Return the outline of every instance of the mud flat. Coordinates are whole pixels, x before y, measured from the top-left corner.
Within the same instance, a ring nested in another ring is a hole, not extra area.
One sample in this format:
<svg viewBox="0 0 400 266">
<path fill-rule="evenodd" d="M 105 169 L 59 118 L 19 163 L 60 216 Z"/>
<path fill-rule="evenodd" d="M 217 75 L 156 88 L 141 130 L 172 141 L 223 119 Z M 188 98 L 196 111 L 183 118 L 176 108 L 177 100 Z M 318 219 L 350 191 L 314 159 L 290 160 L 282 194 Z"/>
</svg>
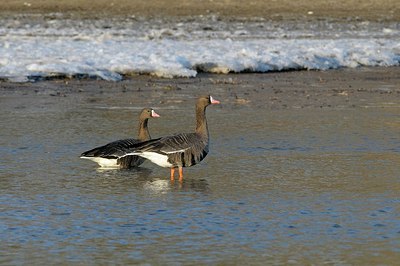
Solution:
<svg viewBox="0 0 400 266">
<path fill-rule="evenodd" d="M 171 79 L 157 78 L 147 75 L 127 77 L 122 82 L 111 82 L 102 80 L 84 79 L 75 78 L 71 79 L 59 79 L 40 81 L 33 83 L 16 83 L 4 81 L 0 82 L 0 93 L 3 98 L 2 104 L 14 106 L 21 101 L 34 105 L 44 101 L 55 104 L 60 104 L 59 96 L 65 98 L 62 102 L 76 103 L 82 101 L 112 101 L 121 105 L 164 105 L 174 101 L 190 103 L 191 98 L 201 94 L 211 93 L 224 99 L 224 105 L 232 107 L 238 105 L 247 106 L 251 108 L 281 109 L 292 108 L 368 108 L 372 107 L 393 108 L 400 108 L 400 68 L 396 67 L 383 68 L 374 68 L 345 69 L 324 71 L 302 71 L 256 74 L 230 74 L 226 75 L 202 74 L 195 78 L 179 78 Z"/>
<path fill-rule="evenodd" d="M 286 0 L 278 1 L 270 1 L 256 0 L 249 3 L 237 0 L 219 1 L 197 1 L 193 0 L 177 1 L 170 1 L 154 0 L 150 1 L 130 0 L 115 0 L 111 1 L 103 0 L 94 1 L 82 0 L 63 0 L 59 1 L 53 0 L 28 1 L 24 0 L 15 0 L 11 1 L 4 1 L 1 5 L 1 13 L 53 13 L 57 12 L 66 13 L 75 16 L 98 17 L 110 16 L 192 16 L 214 14 L 224 17 L 245 17 L 249 18 L 256 17 L 260 17 L 278 19 L 295 19 L 342 18 L 350 18 L 372 20 L 400 20 L 400 8 L 397 0 L 368 0 L 360 2 L 356 0 L 324 1 L 305 0 L 297 1 Z"/>
</svg>

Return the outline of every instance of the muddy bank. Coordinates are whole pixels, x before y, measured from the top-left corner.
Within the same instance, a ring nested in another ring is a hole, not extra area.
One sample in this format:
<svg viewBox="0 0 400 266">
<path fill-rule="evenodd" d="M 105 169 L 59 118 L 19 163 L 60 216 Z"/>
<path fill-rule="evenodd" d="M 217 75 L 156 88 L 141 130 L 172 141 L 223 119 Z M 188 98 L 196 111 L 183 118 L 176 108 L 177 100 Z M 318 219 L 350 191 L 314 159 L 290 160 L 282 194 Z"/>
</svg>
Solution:
<svg viewBox="0 0 400 266">
<path fill-rule="evenodd" d="M 365 0 L 360 2 L 356 0 L 324 1 L 307 0 L 295 1 L 290 0 L 270 1 L 256 0 L 249 3 L 237 0 L 219 1 L 199 1 L 191 0 L 179 1 L 171 0 L 173 1 L 154 0 L 150 1 L 130 0 L 115 0 L 111 1 L 103 0 L 92 1 L 84 0 L 62 0 L 58 1 L 52 0 L 29 1 L 23 0 L 14 0 L 1 3 L 0 13 L 5 14 L 10 13 L 53 13 L 58 12 L 68 14 L 77 17 L 131 16 L 193 16 L 213 14 L 230 18 L 245 17 L 249 18 L 256 17 L 261 17 L 273 19 L 309 19 L 332 18 L 349 18 L 373 20 L 400 20 L 400 7 L 397 0 Z"/>
<path fill-rule="evenodd" d="M 161 79 L 150 76 L 139 76 L 129 77 L 120 82 L 110 82 L 101 80 L 85 79 L 64 79 L 41 81 L 34 83 L 24 83 L 0 82 L 0 93 L 2 105 L 6 105 L 10 108 L 21 108 L 25 105 L 37 105 L 45 108 L 46 104 L 74 104 L 96 103 L 100 105 L 127 106 L 165 106 L 175 103 L 182 106 L 186 103 L 190 105 L 193 97 L 202 94 L 212 93 L 222 99 L 225 107 L 233 108 L 242 107 L 269 109 L 274 110 L 292 108 L 310 108 L 314 109 L 329 108 L 397 108 L 400 112 L 400 67 L 386 68 L 347 69 L 324 71 L 306 71 L 254 74 L 233 74 L 223 75 L 201 74 L 194 78 Z"/>
</svg>

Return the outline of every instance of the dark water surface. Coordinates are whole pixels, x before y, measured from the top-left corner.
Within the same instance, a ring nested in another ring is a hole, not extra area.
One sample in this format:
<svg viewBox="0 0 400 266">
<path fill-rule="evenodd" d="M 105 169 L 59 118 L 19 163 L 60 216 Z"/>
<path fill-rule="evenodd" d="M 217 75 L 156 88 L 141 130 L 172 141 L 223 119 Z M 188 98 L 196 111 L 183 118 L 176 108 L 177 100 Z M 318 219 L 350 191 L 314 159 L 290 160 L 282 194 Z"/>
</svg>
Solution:
<svg viewBox="0 0 400 266">
<path fill-rule="evenodd" d="M 78 158 L 81 152 L 110 141 L 136 134 L 136 113 L 148 104 L 113 98 L 100 100 L 103 96 L 50 97 L 46 96 L 23 97 L 12 94 L 2 97 L 0 108 L 1 127 L 0 150 L 1 157 L 0 202 L 0 265 L 40 265 L 71 264 L 75 265 L 136 264 L 164 265 L 191 264 L 238 264 L 249 263 L 253 265 L 278 264 L 304 264 L 365 265 L 370 264 L 395 265 L 400 259 L 400 135 L 399 108 L 359 108 L 301 109 L 291 108 L 276 110 L 248 105 L 224 105 L 224 98 L 217 93 L 216 98 L 222 101 L 222 105 L 209 107 L 207 112 L 211 137 L 210 155 L 199 165 L 185 169 L 185 178 L 183 184 L 169 182 L 169 171 L 147 162 L 138 170 L 97 170 L 95 163 Z M 193 98 L 159 103 L 148 101 L 163 118 L 150 121 L 150 129 L 153 137 L 184 131 L 191 131 L 194 124 Z"/>
</svg>

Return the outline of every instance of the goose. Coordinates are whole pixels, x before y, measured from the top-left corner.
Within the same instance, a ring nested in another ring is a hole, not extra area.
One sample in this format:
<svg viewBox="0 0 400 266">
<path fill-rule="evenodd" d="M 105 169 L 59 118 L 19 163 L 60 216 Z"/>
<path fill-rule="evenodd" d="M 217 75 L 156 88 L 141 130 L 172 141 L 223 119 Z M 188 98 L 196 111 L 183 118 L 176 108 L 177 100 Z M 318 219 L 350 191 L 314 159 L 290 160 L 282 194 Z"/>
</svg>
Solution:
<svg viewBox="0 0 400 266">
<path fill-rule="evenodd" d="M 203 96 L 198 98 L 195 106 L 196 110 L 196 128 L 194 133 L 182 133 L 150 140 L 135 144 L 129 145 L 128 149 L 120 153 L 119 158 L 121 159 L 127 156 L 136 155 L 145 158 L 162 167 L 170 168 L 170 177 L 171 181 L 174 181 L 175 170 L 178 169 L 179 173 L 179 181 L 182 182 L 183 178 L 183 167 L 189 167 L 197 164 L 205 158 L 209 151 L 209 134 L 206 117 L 206 107 L 212 104 L 217 104 L 221 103 L 210 95 L 208 96 Z"/>
<path fill-rule="evenodd" d="M 87 159 L 91 160 L 99 164 L 100 167 L 105 168 L 121 168 L 126 169 L 139 166 L 146 160 L 142 157 L 130 155 L 120 158 L 115 154 L 122 151 L 131 145 L 145 141 L 151 139 L 148 128 L 147 123 L 149 118 L 153 118 L 160 117 L 152 108 L 143 108 L 139 116 L 139 124 L 138 139 L 131 138 L 114 141 L 102 146 L 92 149 L 81 154 L 80 158 Z"/>
</svg>

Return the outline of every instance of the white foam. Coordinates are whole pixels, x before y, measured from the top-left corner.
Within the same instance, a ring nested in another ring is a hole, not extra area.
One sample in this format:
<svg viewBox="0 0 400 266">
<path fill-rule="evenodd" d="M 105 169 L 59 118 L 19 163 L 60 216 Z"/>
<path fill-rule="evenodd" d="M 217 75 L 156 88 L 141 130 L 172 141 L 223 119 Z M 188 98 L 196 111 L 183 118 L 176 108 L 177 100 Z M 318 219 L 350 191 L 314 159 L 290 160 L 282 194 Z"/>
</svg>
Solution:
<svg viewBox="0 0 400 266">
<path fill-rule="evenodd" d="M 202 30 L 178 23 L 172 28 L 151 29 L 148 25 L 147 32 L 141 28 L 136 31 L 128 27 L 120 29 L 110 28 L 93 28 L 90 23 L 82 24 L 75 28 L 61 28 L 62 23 L 56 20 L 43 26 L 39 25 L 11 27 L 9 21 L 8 28 L 0 26 L 0 78 L 16 81 L 26 81 L 30 79 L 58 75 L 72 76 L 77 75 L 85 75 L 113 81 L 121 80 L 123 75 L 128 75 L 133 73 L 146 74 L 169 78 L 176 77 L 195 77 L 199 71 L 214 73 L 243 72 L 243 71 L 258 72 L 307 69 L 323 70 L 343 67 L 376 66 L 396 66 L 400 64 L 400 35 L 394 26 L 379 27 L 374 26 L 372 31 L 367 34 L 369 24 L 360 30 L 350 34 L 344 29 L 335 30 L 331 28 L 330 34 L 313 33 L 310 29 L 293 30 L 281 28 L 272 33 L 271 29 L 258 29 L 251 23 L 242 25 L 236 29 L 231 29 L 225 24 L 217 26 L 215 31 Z M 269 23 L 257 22 L 267 27 Z"/>
</svg>

